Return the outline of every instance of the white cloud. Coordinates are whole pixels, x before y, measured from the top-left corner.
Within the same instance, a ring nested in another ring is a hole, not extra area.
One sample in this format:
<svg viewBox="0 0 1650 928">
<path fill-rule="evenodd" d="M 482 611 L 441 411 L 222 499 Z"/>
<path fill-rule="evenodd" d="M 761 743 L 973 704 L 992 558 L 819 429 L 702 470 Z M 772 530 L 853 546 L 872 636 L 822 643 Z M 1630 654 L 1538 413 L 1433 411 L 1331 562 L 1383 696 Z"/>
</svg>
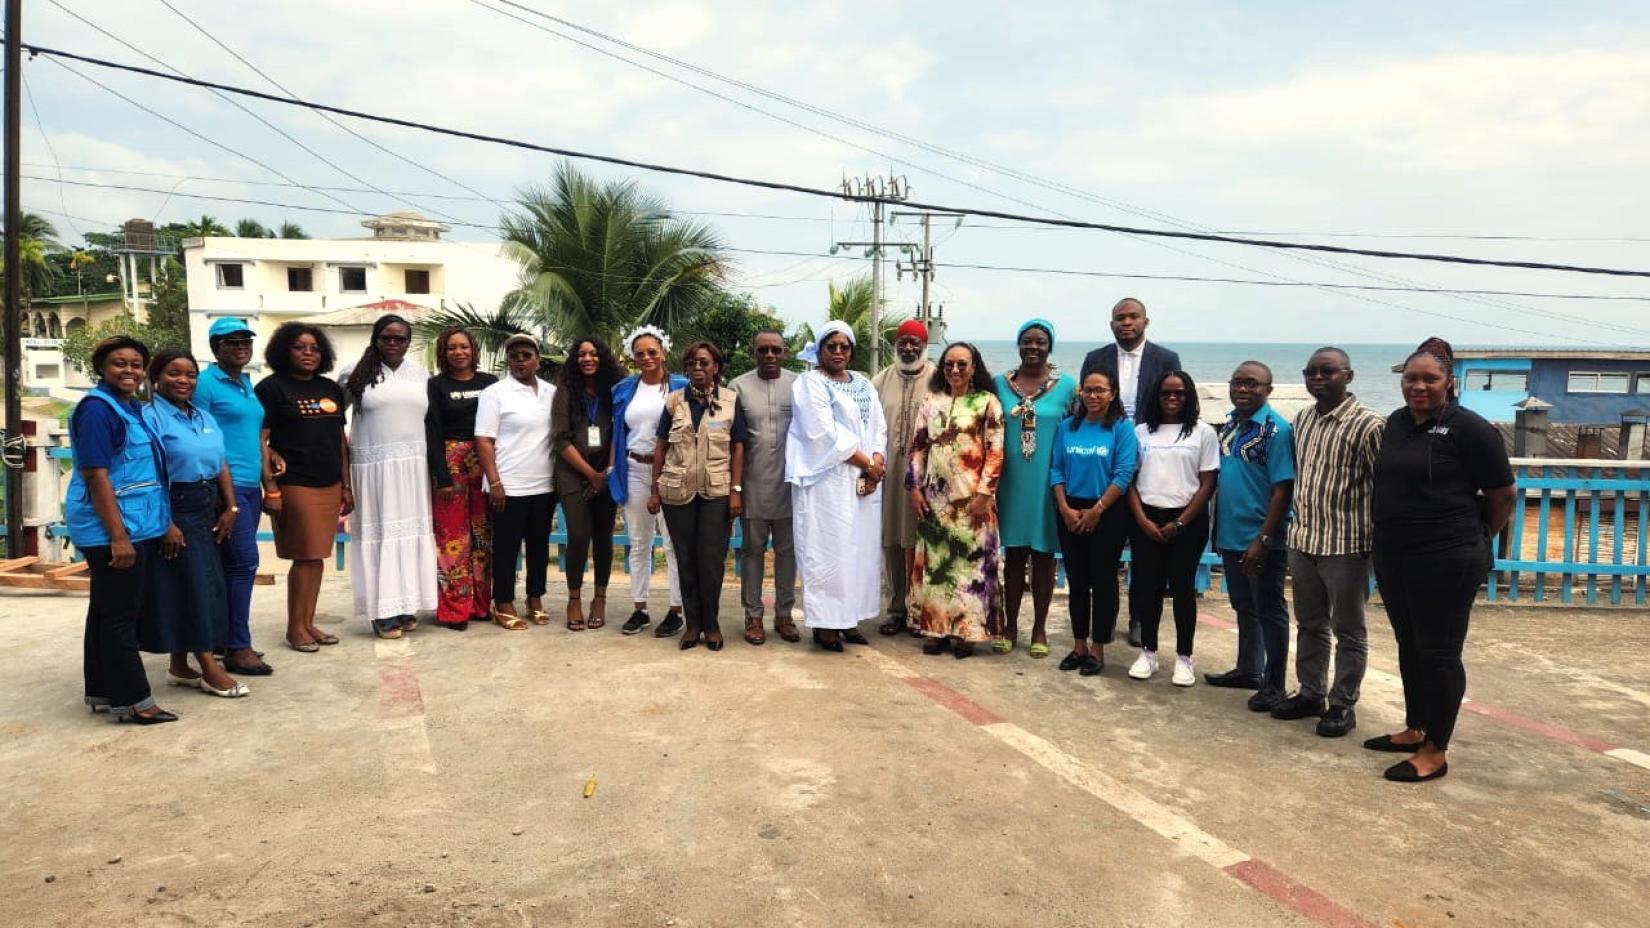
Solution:
<svg viewBox="0 0 1650 928">
<path fill-rule="evenodd" d="M 636 44 L 661 52 L 682 51 L 700 43 L 714 29 L 713 17 L 701 4 L 686 2 L 668 2 L 650 6 L 639 11 L 632 17 L 625 31 L 626 38 Z"/>
</svg>

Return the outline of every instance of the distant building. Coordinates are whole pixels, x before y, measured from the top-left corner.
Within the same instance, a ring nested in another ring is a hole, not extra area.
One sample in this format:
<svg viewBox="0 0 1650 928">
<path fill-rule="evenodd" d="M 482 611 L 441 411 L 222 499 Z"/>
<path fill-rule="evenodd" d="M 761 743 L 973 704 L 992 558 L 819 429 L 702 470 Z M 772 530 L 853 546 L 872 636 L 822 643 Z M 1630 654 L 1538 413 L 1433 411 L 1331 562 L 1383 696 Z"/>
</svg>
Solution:
<svg viewBox="0 0 1650 928">
<path fill-rule="evenodd" d="M 63 400 L 74 399 L 91 386 L 91 381 L 65 361 L 61 350 L 63 339 L 67 334 L 87 325 L 96 325 L 121 315 L 126 308 L 120 291 L 83 294 L 36 298 L 31 300 L 24 316 L 22 338 L 23 358 L 22 383 L 29 395 L 54 397 Z"/>
<path fill-rule="evenodd" d="M 1586 425 L 1620 424 L 1624 416 L 1650 415 L 1650 349 L 1466 349 L 1456 350 L 1455 374 L 1461 389 L 1461 403 L 1491 421 L 1513 422 L 1517 404 L 1533 396 L 1549 405 L 1547 415 L 1551 423 Z"/>
<path fill-rule="evenodd" d="M 497 243 L 448 242 L 440 237 L 448 227 L 412 212 L 397 212 L 362 221 L 373 235 L 357 239 L 259 239 L 223 237 L 188 239 L 183 244 L 193 349 L 200 357 L 209 357 L 206 331 L 214 319 L 227 316 L 245 318 L 261 340 L 255 364 L 261 365 L 262 341 L 282 323 L 296 318 L 328 325 L 333 313 L 351 311 L 337 318 L 349 334 L 382 313 L 387 300 L 432 311 L 469 303 L 482 311 L 492 310 L 518 284 L 519 264 L 504 255 Z M 340 366 L 358 354 L 364 343 L 348 337 L 353 355 L 338 345 Z"/>
</svg>

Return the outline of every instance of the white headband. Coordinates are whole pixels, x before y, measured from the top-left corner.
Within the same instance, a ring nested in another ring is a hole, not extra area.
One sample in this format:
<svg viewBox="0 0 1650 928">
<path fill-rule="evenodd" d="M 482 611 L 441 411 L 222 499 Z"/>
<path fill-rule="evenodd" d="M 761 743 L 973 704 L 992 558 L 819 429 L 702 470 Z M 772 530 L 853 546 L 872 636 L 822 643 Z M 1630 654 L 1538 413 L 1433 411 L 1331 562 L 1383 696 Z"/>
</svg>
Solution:
<svg viewBox="0 0 1650 928">
<path fill-rule="evenodd" d="M 634 353 L 634 342 L 642 336 L 651 336 L 659 341 L 664 352 L 668 355 L 672 347 L 671 341 L 663 330 L 651 325 L 643 325 L 639 326 L 626 335 L 624 343 L 630 353 Z"/>
</svg>

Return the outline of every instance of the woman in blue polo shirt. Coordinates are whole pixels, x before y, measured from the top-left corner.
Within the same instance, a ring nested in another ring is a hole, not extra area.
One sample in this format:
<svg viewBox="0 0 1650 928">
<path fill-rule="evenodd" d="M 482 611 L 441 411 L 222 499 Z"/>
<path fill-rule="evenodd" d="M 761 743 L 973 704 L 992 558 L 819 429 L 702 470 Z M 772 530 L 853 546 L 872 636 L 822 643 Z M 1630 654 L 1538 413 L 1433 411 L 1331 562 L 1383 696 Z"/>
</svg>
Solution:
<svg viewBox="0 0 1650 928">
<path fill-rule="evenodd" d="M 1118 569 L 1129 526 L 1126 504 L 1122 504 L 1137 467 L 1138 445 L 1132 422 L 1127 417 L 1110 373 L 1093 370 L 1084 376 L 1079 389 L 1080 409 L 1061 423 L 1055 434 L 1049 477 L 1058 518 L 1056 526 L 1070 584 L 1069 607 L 1075 647 L 1059 664 L 1060 671 L 1078 670 L 1082 675 L 1096 675 L 1102 670 L 1104 646 L 1113 640 L 1120 603 Z"/>
<path fill-rule="evenodd" d="M 139 626 L 139 637 L 143 650 L 171 655 L 168 683 L 225 698 L 245 697 L 251 691 L 231 677 L 216 662 L 212 651 L 224 645 L 230 635 L 230 611 L 224 565 L 217 549 L 230 535 L 240 512 L 227 460 L 222 432 L 212 416 L 192 403 L 198 377 L 198 365 L 188 352 L 171 349 L 156 353 L 148 371 L 155 397 L 143 410 L 143 422 L 158 440 L 163 451 L 171 514 L 148 590 L 151 604 Z M 188 654 L 194 654 L 201 668 L 198 673 L 188 665 Z"/>
<path fill-rule="evenodd" d="M 118 721 L 149 725 L 178 720 L 178 716 L 155 705 L 138 650 L 138 632 L 151 565 L 170 518 L 161 453 L 140 419 L 141 410 L 134 397 L 143 381 L 149 352 L 142 343 L 125 335 L 99 341 L 90 358 L 98 383 L 76 406 L 69 423 L 74 465 L 63 509 L 71 541 L 87 562 L 91 589 L 84 640 L 85 703 L 95 712 L 107 711 Z"/>
<path fill-rule="evenodd" d="M 219 547 L 226 579 L 230 623 L 224 663 L 228 673 L 246 675 L 269 675 L 273 670 L 252 647 L 249 623 L 251 599 L 260 553 L 256 537 L 262 504 L 261 487 L 266 480 L 284 473 L 285 463 L 276 454 L 270 457 L 267 471 L 261 431 L 264 410 L 245 371 L 253 355 L 253 332 L 241 318 L 222 318 L 213 322 L 208 331 L 208 342 L 217 362 L 202 369 L 192 402 L 217 422 L 222 436 L 239 512 L 230 535 Z"/>
</svg>

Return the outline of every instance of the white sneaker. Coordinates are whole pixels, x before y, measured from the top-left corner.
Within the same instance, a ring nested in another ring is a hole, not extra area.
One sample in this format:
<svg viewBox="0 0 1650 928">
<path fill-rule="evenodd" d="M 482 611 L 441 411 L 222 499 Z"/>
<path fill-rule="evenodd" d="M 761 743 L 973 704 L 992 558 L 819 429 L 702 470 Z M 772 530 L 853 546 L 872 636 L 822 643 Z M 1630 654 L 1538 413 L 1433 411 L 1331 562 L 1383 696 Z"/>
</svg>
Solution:
<svg viewBox="0 0 1650 928">
<path fill-rule="evenodd" d="M 1191 656 L 1177 655 L 1175 667 L 1171 681 L 1175 686 L 1188 687 L 1195 685 L 1196 679 Z"/>
<path fill-rule="evenodd" d="M 1128 676 L 1133 679 L 1140 680 L 1147 680 L 1158 670 L 1158 659 L 1154 651 L 1142 649 L 1139 656 L 1129 669 Z"/>
</svg>

